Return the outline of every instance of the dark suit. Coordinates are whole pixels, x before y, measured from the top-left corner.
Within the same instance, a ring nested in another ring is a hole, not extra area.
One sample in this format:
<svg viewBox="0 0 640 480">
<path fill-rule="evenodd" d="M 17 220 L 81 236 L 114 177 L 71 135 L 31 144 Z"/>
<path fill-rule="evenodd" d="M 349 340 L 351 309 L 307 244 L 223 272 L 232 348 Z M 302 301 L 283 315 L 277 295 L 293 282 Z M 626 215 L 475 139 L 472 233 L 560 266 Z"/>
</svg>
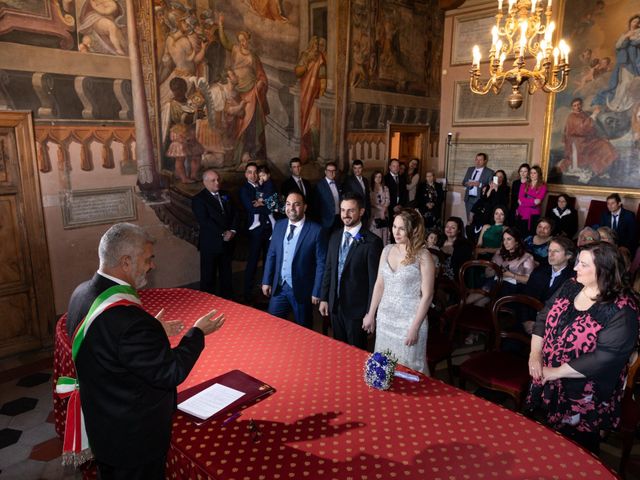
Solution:
<svg viewBox="0 0 640 480">
<path fill-rule="evenodd" d="M 428 195 L 427 185 L 426 181 L 419 183 L 416 194 L 416 205 L 423 216 L 425 220 L 425 228 L 431 228 L 438 224 L 441 219 L 442 211 L 442 206 L 444 198 L 444 192 L 442 184 L 438 182 L 434 182 L 433 187 L 435 191 L 435 200 Z M 430 209 L 427 207 L 427 203 L 432 203 L 435 205 Z"/>
<path fill-rule="evenodd" d="M 311 191 L 312 187 L 309 181 L 305 179 L 302 179 L 303 184 L 305 192 L 301 191 L 297 183 L 294 178 L 291 176 L 283 182 L 281 188 L 281 192 L 285 199 L 288 194 L 292 192 L 301 193 L 305 195 L 306 203 L 308 204 L 310 203 Z"/>
<path fill-rule="evenodd" d="M 272 226 L 268 215 L 270 212 L 266 206 L 258 207 L 254 207 L 252 203 L 256 198 L 257 188 L 248 182 L 245 182 L 240 188 L 239 194 L 241 202 L 247 215 L 246 221 L 247 223 L 248 249 L 247 263 L 245 268 L 244 281 L 244 301 L 250 303 L 255 275 L 260 257 L 264 258 L 269 247 L 269 242 L 272 232 Z M 259 225 L 251 230 L 248 229 L 254 224 L 255 215 L 258 215 Z"/>
<path fill-rule="evenodd" d="M 328 301 L 334 338 L 347 343 L 366 350 L 367 346 L 367 334 L 362 328 L 362 320 L 368 311 L 377 275 L 378 267 L 383 246 L 382 240 L 363 226 L 357 235 L 362 238 L 352 240 L 345 260 L 339 286 L 338 280 L 339 252 L 344 239 L 344 229 L 335 231 L 329 241 L 321 294 L 321 301 Z"/>
<path fill-rule="evenodd" d="M 315 212 L 320 221 L 321 226 L 325 231 L 327 236 L 336 228 L 341 224 L 340 215 L 335 213 L 335 201 L 329 184 L 325 176 L 316 184 L 315 193 Z M 335 180 L 334 183 L 338 193 L 338 209 L 341 195 L 341 188 Z"/>
<path fill-rule="evenodd" d="M 75 361 L 80 388 L 81 400 L 89 442 L 98 464 L 121 478 L 164 478 L 164 463 L 171 436 L 172 417 L 176 404 L 176 388 L 188 375 L 204 346 L 204 335 L 200 329 L 193 328 L 188 331 L 176 348 L 172 349 L 160 322 L 141 308 L 121 305 L 108 309 L 96 318 L 87 332 Z M 78 286 L 72 295 L 68 309 L 67 330 L 71 335 L 85 316 L 96 297 L 116 283 L 96 273 L 92 279 Z M 139 469 L 123 476 L 121 469 Z"/>
<path fill-rule="evenodd" d="M 233 240 L 225 242 L 223 238 L 223 232 L 230 230 L 236 231 L 238 227 L 238 221 L 237 214 L 233 205 L 226 194 L 219 192 L 222 203 L 222 208 L 219 200 L 205 188 L 192 198 L 192 210 L 200 227 L 199 239 L 200 261 L 200 290 L 214 294 L 217 276 L 220 282 L 220 296 L 227 298 L 232 298 L 232 275 L 231 264 L 234 242 Z"/>
<path fill-rule="evenodd" d="M 552 267 L 548 264 L 542 264 L 534 269 L 530 276 L 528 281 L 524 289 L 524 293 L 537 299 L 544 303 L 550 298 L 567 279 L 575 277 L 575 272 L 571 266 L 567 265 L 562 271 L 554 280 L 553 285 L 549 285 L 552 273 Z"/>
<path fill-rule="evenodd" d="M 351 174 L 346 176 L 342 186 L 342 193 L 343 195 L 348 192 L 353 192 L 362 196 L 364 202 L 365 214 L 362 220 L 363 225 L 367 226 L 369 218 L 371 217 L 371 209 L 370 188 L 368 179 L 363 176 L 361 178 L 364 185 L 364 190 L 355 175 Z"/>
<path fill-rule="evenodd" d="M 283 245 L 289 224 L 288 219 L 278 220 L 274 229 L 272 239 L 266 259 L 262 284 L 272 286 L 272 293 L 268 310 L 270 314 L 284 318 L 288 317 L 289 312 L 293 309 L 296 323 L 311 328 L 312 321 L 311 297 L 320 297 L 322 281 L 326 257 L 326 241 L 321 228 L 318 224 L 306 219 L 299 234 L 296 247 L 293 255 L 291 272 L 292 276 L 292 285 L 284 284 L 281 277 L 284 251 Z"/>
<path fill-rule="evenodd" d="M 388 210 L 390 222 L 392 222 L 395 214 L 394 209 L 397 205 L 406 206 L 408 202 L 408 192 L 406 186 L 406 177 L 403 175 L 398 175 L 398 181 L 396 182 L 392 174 L 389 171 L 384 177 L 384 184 L 389 188 L 390 203 Z"/>
<path fill-rule="evenodd" d="M 485 166 L 479 176 L 472 181 L 480 181 L 480 185 L 476 189 L 476 196 L 470 195 L 470 191 L 472 187 L 467 186 L 467 182 L 472 180 L 476 169 L 476 167 L 469 167 L 466 172 L 462 182 L 463 186 L 465 186 L 465 192 L 464 199 L 467 215 L 470 213 L 472 208 L 481 196 L 482 187 L 488 185 L 492 180 L 495 173 L 493 170 Z"/>
<path fill-rule="evenodd" d="M 630 211 L 621 207 L 618 219 L 617 226 L 615 230 L 618 236 L 618 245 L 628 248 L 632 256 L 633 256 L 637 247 L 636 230 L 636 216 Z M 612 213 L 608 210 L 601 215 L 599 226 L 611 227 L 612 223 Z"/>
</svg>

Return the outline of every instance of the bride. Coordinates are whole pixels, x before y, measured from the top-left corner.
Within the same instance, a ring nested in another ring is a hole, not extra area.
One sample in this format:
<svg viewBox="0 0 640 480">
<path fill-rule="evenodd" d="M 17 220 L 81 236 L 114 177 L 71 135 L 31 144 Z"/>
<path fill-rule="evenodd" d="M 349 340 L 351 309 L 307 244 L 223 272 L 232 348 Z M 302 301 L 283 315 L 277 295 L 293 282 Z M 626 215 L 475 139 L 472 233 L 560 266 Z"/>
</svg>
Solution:
<svg viewBox="0 0 640 480">
<path fill-rule="evenodd" d="M 387 245 L 383 251 L 369 311 L 363 320 L 363 328 L 370 333 L 376 330 L 375 351 L 380 352 L 388 349 L 397 357 L 400 364 L 429 375 L 426 359 L 426 348 L 428 324 L 427 319 L 427 312 L 432 300 L 434 287 L 435 271 L 433 260 L 425 245 L 425 231 L 422 216 L 415 209 L 403 209 L 394 219 L 392 230 L 395 244 Z"/>
</svg>

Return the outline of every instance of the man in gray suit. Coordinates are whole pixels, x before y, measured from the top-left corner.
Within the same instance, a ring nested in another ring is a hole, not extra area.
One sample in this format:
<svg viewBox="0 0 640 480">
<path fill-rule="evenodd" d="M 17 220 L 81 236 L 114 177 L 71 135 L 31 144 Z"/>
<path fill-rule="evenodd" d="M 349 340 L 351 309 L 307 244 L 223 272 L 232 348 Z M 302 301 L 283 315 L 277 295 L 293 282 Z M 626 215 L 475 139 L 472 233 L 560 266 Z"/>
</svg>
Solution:
<svg viewBox="0 0 640 480">
<path fill-rule="evenodd" d="M 488 157 L 486 153 L 478 153 L 475 158 L 475 167 L 469 167 L 465 175 L 462 183 L 465 188 L 465 192 L 464 201 L 469 225 L 473 220 L 473 214 L 471 210 L 482 194 L 482 188 L 490 183 L 495 173 L 492 169 L 485 167 L 488 161 Z"/>
</svg>

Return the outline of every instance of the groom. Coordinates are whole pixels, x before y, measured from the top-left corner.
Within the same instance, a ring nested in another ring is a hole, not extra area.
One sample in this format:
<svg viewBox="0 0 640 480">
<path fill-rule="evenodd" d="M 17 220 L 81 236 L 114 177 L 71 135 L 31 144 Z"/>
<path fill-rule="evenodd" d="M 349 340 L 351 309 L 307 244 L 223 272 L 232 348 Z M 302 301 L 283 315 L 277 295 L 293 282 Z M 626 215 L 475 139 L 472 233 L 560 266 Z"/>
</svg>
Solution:
<svg viewBox="0 0 640 480">
<path fill-rule="evenodd" d="M 382 240 L 363 226 L 361 219 L 365 212 L 363 197 L 353 192 L 344 193 L 340 206 L 340 216 L 344 227 L 334 232 L 329 241 L 321 292 L 320 313 L 324 316 L 330 315 L 334 338 L 365 350 L 367 346 L 367 333 L 363 328 L 362 321 L 369 308 L 377 276 L 379 261 L 383 247 Z"/>
</svg>

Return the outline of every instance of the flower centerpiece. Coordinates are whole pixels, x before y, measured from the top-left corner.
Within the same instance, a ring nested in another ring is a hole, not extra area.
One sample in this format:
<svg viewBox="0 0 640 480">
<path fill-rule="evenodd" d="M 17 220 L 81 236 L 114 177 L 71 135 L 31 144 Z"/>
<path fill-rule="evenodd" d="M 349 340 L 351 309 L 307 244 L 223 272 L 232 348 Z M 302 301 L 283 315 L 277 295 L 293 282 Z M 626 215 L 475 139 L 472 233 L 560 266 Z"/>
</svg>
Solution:
<svg viewBox="0 0 640 480">
<path fill-rule="evenodd" d="M 366 384 L 373 388 L 381 390 L 386 390 L 390 388 L 392 383 L 397 363 L 397 359 L 389 349 L 382 352 L 375 352 L 368 357 L 365 363 L 364 370 L 364 379 Z"/>
</svg>

